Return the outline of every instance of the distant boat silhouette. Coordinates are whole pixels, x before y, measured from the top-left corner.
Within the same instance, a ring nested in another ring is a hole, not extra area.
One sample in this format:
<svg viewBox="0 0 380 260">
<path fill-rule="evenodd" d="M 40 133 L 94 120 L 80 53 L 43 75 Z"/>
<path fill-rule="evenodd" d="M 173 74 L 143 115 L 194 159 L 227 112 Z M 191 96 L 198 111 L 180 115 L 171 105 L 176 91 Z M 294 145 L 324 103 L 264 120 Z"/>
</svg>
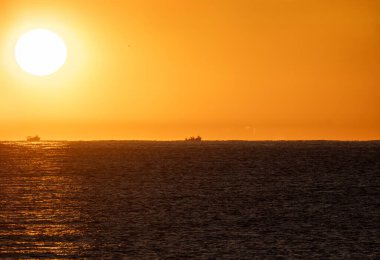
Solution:
<svg viewBox="0 0 380 260">
<path fill-rule="evenodd" d="M 195 137 L 186 138 L 185 141 L 192 142 L 198 142 L 202 141 L 202 138 L 199 136 Z"/>
<path fill-rule="evenodd" d="M 40 137 L 37 135 L 35 136 L 28 136 L 26 140 L 29 142 L 36 142 L 40 141 Z"/>
</svg>

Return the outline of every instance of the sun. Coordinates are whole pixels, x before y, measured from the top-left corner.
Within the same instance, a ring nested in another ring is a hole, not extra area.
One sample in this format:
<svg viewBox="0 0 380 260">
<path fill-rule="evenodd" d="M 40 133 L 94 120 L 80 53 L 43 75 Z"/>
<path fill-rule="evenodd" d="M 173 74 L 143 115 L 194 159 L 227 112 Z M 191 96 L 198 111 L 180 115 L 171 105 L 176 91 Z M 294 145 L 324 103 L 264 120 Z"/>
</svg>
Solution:
<svg viewBox="0 0 380 260">
<path fill-rule="evenodd" d="M 16 44 L 14 53 L 18 65 L 26 72 L 35 76 L 46 76 L 56 72 L 65 64 L 67 57 L 67 49 L 64 42 L 60 36 L 54 32 L 46 29 L 35 29 L 26 33 L 20 37 Z"/>
</svg>

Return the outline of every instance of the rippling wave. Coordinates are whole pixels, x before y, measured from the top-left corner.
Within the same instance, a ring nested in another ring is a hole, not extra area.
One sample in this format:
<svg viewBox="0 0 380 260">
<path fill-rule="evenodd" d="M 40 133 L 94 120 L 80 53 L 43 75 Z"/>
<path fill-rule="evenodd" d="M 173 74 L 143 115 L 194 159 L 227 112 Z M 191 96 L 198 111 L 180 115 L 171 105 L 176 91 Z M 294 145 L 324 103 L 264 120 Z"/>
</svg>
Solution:
<svg viewBox="0 0 380 260">
<path fill-rule="evenodd" d="M 380 142 L 202 142 L 198 143 L 168 142 L 0 142 L 0 257 L 53 258 L 99 257 L 158 258 L 248 258 L 257 257 L 323 258 L 327 257 L 348 258 L 378 258 L 380 254 L 379 248 Z"/>
</svg>

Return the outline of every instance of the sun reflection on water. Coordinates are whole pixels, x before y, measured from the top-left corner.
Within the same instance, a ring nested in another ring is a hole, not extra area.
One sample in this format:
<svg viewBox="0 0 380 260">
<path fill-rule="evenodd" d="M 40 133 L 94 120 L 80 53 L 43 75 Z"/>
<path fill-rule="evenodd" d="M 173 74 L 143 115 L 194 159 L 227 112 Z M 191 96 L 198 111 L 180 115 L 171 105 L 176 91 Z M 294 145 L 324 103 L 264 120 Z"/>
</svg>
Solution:
<svg viewBox="0 0 380 260">
<path fill-rule="evenodd" d="M 87 245 L 83 243 L 83 227 L 79 226 L 81 214 L 79 205 L 76 201 L 75 193 L 79 188 L 79 183 L 70 175 L 65 173 L 62 169 L 67 161 L 68 144 L 64 142 L 40 142 L 36 143 L 24 142 L 3 143 L 1 155 L 6 156 L 7 164 L 0 169 L 1 177 L 7 175 L 0 184 L 1 207 L 0 216 L 0 239 L 5 238 L 0 244 L 1 254 L 16 257 L 21 254 L 33 257 L 52 257 L 76 255 Z M 8 243 L 9 237 L 13 237 L 12 241 L 18 241 L 18 243 Z"/>
</svg>

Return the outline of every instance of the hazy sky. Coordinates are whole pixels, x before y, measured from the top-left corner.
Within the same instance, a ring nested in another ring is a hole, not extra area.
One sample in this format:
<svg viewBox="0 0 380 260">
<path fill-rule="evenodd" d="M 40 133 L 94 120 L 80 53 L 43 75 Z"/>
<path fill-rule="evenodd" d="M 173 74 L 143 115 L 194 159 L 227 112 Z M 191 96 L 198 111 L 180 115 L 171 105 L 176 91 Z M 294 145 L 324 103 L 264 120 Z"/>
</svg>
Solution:
<svg viewBox="0 0 380 260">
<path fill-rule="evenodd" d="M 26 135 L 40 134 L 43 139 L 178 139 L 198 134 L 207 139 L 380 139 L 380 1 L 374 0 L 190 0 L 122 1 L 102 0 L 81 1 L 67 0 L 57 1 L 0 0 L 0 140 L 24 139 Z M 19 36 L 33 28 L 47 28 L 61 35 L 68 48 L 68 61 L 61 70 L 49 77 L 34 77 L 23 72 L 16 63 L 12 52 Z"/>
</svg>

